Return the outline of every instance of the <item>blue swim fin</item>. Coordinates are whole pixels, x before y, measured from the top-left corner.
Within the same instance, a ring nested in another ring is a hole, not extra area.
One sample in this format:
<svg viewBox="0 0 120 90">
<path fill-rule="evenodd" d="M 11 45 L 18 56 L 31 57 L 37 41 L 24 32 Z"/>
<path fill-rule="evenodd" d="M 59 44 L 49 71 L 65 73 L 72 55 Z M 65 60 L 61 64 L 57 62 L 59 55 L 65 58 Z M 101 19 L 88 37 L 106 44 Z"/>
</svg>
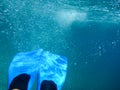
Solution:
<svg viewBox="0 0 120 90">
<path fill-rule="evenodd" d="M 53 54 L 49 52 L 43 52 L 42 57 L 43 55 L 43 58 L 40 62 L 39 68 L 38 81 L 38 89 L 36 90 L 40 90 L 41 86 L 41 84 L 45 82 L 49 84 L 50 83 L 51 85 L 50 81 L 51 82 L 55 83 L 53 84 L 52 85 L 51 84 L 52 88 L 56 88 L 54 87 L 52 86 L 55 86 L 54 84 L 56 84 L 57 89 L 50 89 L 48 88 L 51 88 L 50 85 L 48 86 L 47 84 L 48 89 L 43 89 L 44 90 L 61 90 L 63 84 L 65 80 L 67 71 L 67 59 L 64 57 L 54 54 Z"/>
<path fill-rule="evenodd" d="M 9 89 L 13 87 L 13 89 L 15 85 L 11 85 L 16 83 L 18 83 L 16 82 L 14 83 L 15 79 L 17 81 L 19 80 L 19 81 L 22 79 L 18 79 L 21 77 L 24 78 L 28 75 L 29 77 L 30 75 L 30 79 L 28 81 L 27 90 L 31 90 L 32 85 L 34 81 L 34 80 L 36 77 L 38 71 L 38 67 L 37 63 L 40 61 L 40 57 L 38 56 L 40 56 L 42 51 L 43 51 L 41 48 L 40 50 L 36 50 L 31 52 L 20 53 L 16 55 L 10 65 L 8 72 L 8 87 Z M 22 74 L 26 74 L 26 75 L 22 75 Z M 17 88 L 16 86 L 15 88 Z"/>
</svg>

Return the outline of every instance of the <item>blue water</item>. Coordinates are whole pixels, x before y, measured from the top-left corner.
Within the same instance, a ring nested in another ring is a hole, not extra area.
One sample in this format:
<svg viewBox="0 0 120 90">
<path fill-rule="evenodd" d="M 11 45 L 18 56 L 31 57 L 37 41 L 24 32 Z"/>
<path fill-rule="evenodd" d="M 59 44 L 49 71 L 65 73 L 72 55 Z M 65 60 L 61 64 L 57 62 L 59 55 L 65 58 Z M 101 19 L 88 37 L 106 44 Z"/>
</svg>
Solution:
<svg viewBox="0 0 120 90">
<path fill-rule="evenodd" d="M 0 0 L 0 90 L 7 90 L 7 74 L 9 65 L 16 53 L 21 52 L 29 51 L 41 48 L 47 51 L 61 55 L 68 57 L 68 71 L 65 83 L 62 90 L 120 90 L 120 32 L 120 0 L 76 0 L 78 1 L 70 0 L 24 0 Z M 35 85 L 32 89 L 35 90 Z"/>
</svg>

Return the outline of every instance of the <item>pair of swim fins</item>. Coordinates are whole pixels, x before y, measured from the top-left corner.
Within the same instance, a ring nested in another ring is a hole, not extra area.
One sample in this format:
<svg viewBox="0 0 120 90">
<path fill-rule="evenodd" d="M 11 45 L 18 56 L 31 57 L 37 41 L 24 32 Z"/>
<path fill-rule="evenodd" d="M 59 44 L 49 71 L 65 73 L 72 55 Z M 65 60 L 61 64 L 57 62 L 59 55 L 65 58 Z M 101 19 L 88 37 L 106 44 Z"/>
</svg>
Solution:
<svg viewBox="0 0 120 90">
<path fill-rule="evenodd" d="M 16 55 L 10 65 L 8 72 L 8 90 L 18 89 L 21 90 L 31 90 L 31 88 L 36 77 L 38 77 L 37 82 L 37 90 L 61 90 L 62 87 L 64 83 L 66 77 L 67 69 L 67 61 L 66 57 L 61 56 L 54 54 L 51 53 L 47 51 L 43 51 L 43 49 L 38 49 L 40 50 L 36 50 L 29 52 L 23 52 Z"/>
</svg>

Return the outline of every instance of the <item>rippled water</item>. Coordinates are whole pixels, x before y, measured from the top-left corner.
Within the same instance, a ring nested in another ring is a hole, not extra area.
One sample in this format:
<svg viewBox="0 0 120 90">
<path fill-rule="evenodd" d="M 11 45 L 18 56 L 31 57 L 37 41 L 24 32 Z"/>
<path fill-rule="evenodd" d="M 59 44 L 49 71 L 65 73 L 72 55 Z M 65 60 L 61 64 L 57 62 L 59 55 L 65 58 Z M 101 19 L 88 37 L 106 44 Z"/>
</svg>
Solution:
<svg viewBox="0 0 120 90">
<path fill-rule="evenodd" d="M 120 79 L 120 70 L 119 72 L 120 66 L 120 26 L 120 0 L 76 0 L 78 1 L 72 0 L 16 0 L 1 0 L 0 3 L 0 61 L 1 59 L 0 66 L 0 90 L 4 90 L 7 89 L 7 72 L 10 62 L 17 52 L 30 51 L 36 49 L 42 48 L 51 52 L 59 54 L 68 57 L 68 72 L 65 84 L 64 85 L 63 90 L 120 90 L 120 85 L 119 87 Z"/>
</svg>

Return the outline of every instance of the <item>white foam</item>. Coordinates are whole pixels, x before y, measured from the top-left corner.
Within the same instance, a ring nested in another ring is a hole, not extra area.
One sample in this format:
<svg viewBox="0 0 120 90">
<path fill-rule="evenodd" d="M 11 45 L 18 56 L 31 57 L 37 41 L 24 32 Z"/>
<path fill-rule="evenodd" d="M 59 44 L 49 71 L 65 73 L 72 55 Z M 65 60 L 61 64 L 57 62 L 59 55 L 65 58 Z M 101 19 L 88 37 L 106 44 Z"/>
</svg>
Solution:
<svg viewBox="0 0 120 90">
<path fill-rule="evenodd" d="M 56 16 L 57 18 L 57 22 L 62 26 L 69 26 L 72 22 L 77 21 L 84 21 L 86 19 L 87 15 L 85 12 L 80 12 L 76 10 L 61 10 L 59 11 L 58 11 Z"/>
</svg>

